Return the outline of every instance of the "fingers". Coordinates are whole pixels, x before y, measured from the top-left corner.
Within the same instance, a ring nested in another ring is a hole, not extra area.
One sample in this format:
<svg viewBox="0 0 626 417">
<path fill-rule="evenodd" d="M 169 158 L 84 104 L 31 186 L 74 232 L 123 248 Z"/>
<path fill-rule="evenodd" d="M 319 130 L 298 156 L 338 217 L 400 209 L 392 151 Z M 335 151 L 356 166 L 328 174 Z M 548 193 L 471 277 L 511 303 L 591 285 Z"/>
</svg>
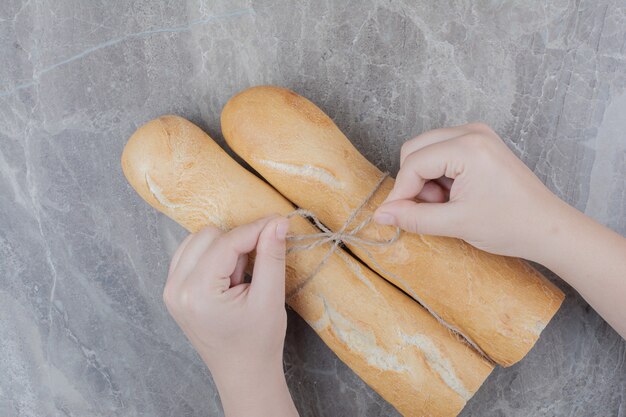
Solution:
<svg viewBox="0 0 626 417">
<path fill-rule="evenodd" d="M 398 173 L 394 187 L 384 202 L 402 199 L 412 199 L 419 195 L 430 179 L 443 188 L 444 194 L 448 194 L 452 186 L 452 181 L 464 170 L 465 162 L 476 156 L 476 151 L 484 150 L 485 144 L 494 142 L 494 138 L 500 138 L 488 126 L 482 123 L 473 123 L 451 128 L 438 129 L 425 133 L 404 144 L 401 153 L 401 167 Z M 431 198 L 433 190 L 424 192 L 427 201 L 437 201 L 437 197 Z"/>
<path fill-rule="evenodd" d="M 427 181 L 437 179 L 444 176 L 454 179 L 463 170 L 463 155 L 461 147 L 457 146 L 454 141 L 445 141 L 430 145 L 409 155 L 398 173 L 394 187 L 385 200 L 387 202 L 398 200 L 410 200 L 416 197 L 422 190 Z"/>
<path fill-rule="evenodd" d="M 430 145 L 454 138 L 470 132 L 468 128 L 469 125 L 462 125 L 460 126 L 446 128 L 434 129 L 421 134 L 414 138 L 404 143 L 401 148 L 400 165 L 402 167 L 407 156 Z"/>
<path fill-rule="evenodd" d="M 425 132 L 410 140 L 409 140 L 402 145 L 400 159 L 400 165 L 402 166 L 406 158 L 411 154 L 430 145 L 456 138 L 457 137 L 473 133 L 486 134 L 491 135 L 495 133 L 488 126 L 483 123 L 477 122 L 479 123 L 471 123 L 454 127 L 436 129 Z"/>
<path fill-rule="evenodd" d="M 235 301 L 239 298 L 246 297 L 249 292 L 250 284 L 248 283 L 243 283 L 235 286 L 232 286 L 223 293 L 227 298 L 228 300 Z"/>
<path fill-rule="evenodd" d="M 396 225 L 407 231 L 417 233 L 453 236 L 454 227 L 459 227 L 459 217 L 458 202 L 447 202 L 454 179 L 465 172 L 467 164 L 480 164 L 477 160 L 477 152 L 484 152 L 486 144 L 492 143 L 491 139 L 499 137 L 488 126 L 480 122 L 451 128 L 438 129 L 425 133 L 403 145 L 401 155 L 401 167 L 398 173 L 394 187 L 380 207 L 376 210 L 374 218 L 378 223 Z M 426 203 L 418 203 L 413 200 L 417 197 Z"/>
<path fill-rule="evenodd" d="M 435 180 L 433 181 L 437 182 L 449 195 L 454 180 L 450 178 L 446 177 L 442 177 Z"/>
<path fill-rule="evenodd" d="M 470 132 L 483 129 L 483 125 L 477 124 L 432 131 L 420 136 L 403 147 L 402 164 L 397 176 L 394 187 L 380 207 L 375 211 L 374 220 L 379 223 L 396 225 L 405 230 L 417 233 L 451 235 L 450 225 L 455 205 L 447 202 L 454 179 L 464 172 L 467 155 L 467 143 L 469 138 L 476 135 Z M 426 203 L 416 203 L 414 200 L 416 196 Z"/>
<path fill-rule="evenodd" d="M 185 248 L 191 239 L 193 238 L 194 234 L 189 234 L 181 243 L 178 247 L 173 256 L 169 266 L 168 275 L 169 275 L 173 272 L 177 265 L 180 259 L 180 257 Z"/>
<path fill-rule="evenodd" d="M 448 190 L 443 187 L 434 180 L 426 182 L 424 186 L 420 192 L 417 197 L 420 201 L 432 203 L 442 203 L 446 201 L 448 197 Z"/>
<path fill-rule="evenodd" d="M 417 203 L 413 201 L 403 200 L 397 200 L 382 205 L 379 209 L 380 213 L 380 217 L 384 220 L 384 224 L 390 224 L 395 225 L 406 231 L 413 233 L 444 236 L 453 236 L 455 230 L 458 230 L 459 220 L 457 206 L 453 203 Z"/>
<path fill-rule="evenodd" d="M 179 247 L 173 257 L 170 267 L 170 271 L 168 275 L 168 285 L 177 284 L 184 280 L 195 267 L 205 251 L 216 238 L 223 233 L 219 228 L 208 226 L 196 233 L 188 236 Z"/>
<path fill-rule="evenodd" d="M 239 257 L 234 271 L 230 278 L 231 278 L 230 287 L 239 285 L 244 282 L 244 276 L 248 261 L 248 254 L 243 254 L 239 256 Z"/>
<path fill-rule="evenodd" d="M 401 149 L 400 162 L 401 168 L 407 156 L 430 145 L 452 139 L 461 136 L 474 133 L 477 134 L 482 134 L 490 136 L 497 136 L 493 130 L 486 124 L 478 122 L 453 127 L 436 129 L 425 132 L 410 140 L 404 143 Z"/>
<path fill-rule="evenodd" d="M 256 256 L 250 290 L 253 298 L 256 302 L 265 303 L 279 307 L 284 309 L 285 289 L 285 266 L 286 246 L 285 239 L 288 228 L 288 219 L 279 217 L 269 222 L 260 234 L 256 251 Z"/>
<path fill-rule="evenodd" d="M 265 227 L 275 216 L 271 216 L 235 228 L 217 237 L 210 245 L 202 255 L 188 279 L 195 280 L 203 279 L 208 285 L 210 290 L 216 290 L 219 294 L 225 291 L 231 286 L 231 277 L 235 272 L 241 255 L 251 252 L 257 245 L 259 236 Z"/>
</svg>

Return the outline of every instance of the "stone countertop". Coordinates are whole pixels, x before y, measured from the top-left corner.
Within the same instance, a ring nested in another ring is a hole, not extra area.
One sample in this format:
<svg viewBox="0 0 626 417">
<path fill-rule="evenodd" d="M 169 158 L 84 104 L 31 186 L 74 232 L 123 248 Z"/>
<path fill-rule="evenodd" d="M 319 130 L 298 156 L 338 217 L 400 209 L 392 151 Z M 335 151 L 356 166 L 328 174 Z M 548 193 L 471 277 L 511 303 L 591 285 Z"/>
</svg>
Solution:
<svg viewBox="0 0 626 417">
<path fill-rule="evenodd" d="M 120 153 L 128 137 L 140 124 L 168 112 L 191 118 L 221 143 L 219 113 L 229 97 L 250 85 L 273 84 L 289 87 L 317 103 L 333 118 L 361 152 L 382 169 L 397 173 L 400 144 L 427 129 L 479 120 L 488 122 L 558 196 L 620 233 L 626 234 L 626 3 L 622 0 L 528 2 L 442 1 L 200 1 L 163 2 L 151 1 L 7 0 L 0 5 L 0 376 L 0 416 L 219 416 L 222 411 L 211 377 L 166 311 L 160 298 L 170 257 L 186 232 L 143 202 L 126 183 L 120 168 Z M 626 344 L 570 287 L 546 272 L 568 295 L 564 305 L 528 356 L 510 369 L 497 368 L 461 414 L 465 416 L 626 416 Z M 396 415 L 395 411 L 346 367 L 294 313 L 290 312 L 285 358 L 287 381 L 302 416 L 367 416 Z"/>
</svg>

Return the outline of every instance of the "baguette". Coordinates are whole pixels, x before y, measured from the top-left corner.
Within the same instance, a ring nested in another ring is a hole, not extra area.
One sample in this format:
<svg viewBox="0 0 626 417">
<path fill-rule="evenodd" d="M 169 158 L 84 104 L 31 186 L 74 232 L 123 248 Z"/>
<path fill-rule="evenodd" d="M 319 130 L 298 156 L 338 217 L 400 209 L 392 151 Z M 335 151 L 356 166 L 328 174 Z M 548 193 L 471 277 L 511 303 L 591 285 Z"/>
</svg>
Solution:
<svg viewBox="0 0 626 417">
<path fill-rule="evenodd" d="M 346 244 L 353 253 L 382 276 L 419 301 L 452 328 L 456 329 L 499 365 L 509 366 L 521 360 L 538 339 L 541 332 L 558 309 L 564 297 L 562 292 L 535 270 L 522 260 L 498 256 L 481 251 L 458 239 L 402 233 L 399 240 L 389 246 L 367 248 L 368 253 L 360 246 Z M 382 173 L 361 155 L 327 115 L 308 100 L 287 89 L 267 86 L 245 90 L 231 99 L 224 108 L 221 117 L 222 131 L 229 146 L 279 191 L 297 206 L 314 212 L 321 221 L 334 232 L 340 229 L 351 214 L 373 190 Z M 393 187 L 394 179 L 387 178 L 352 223 L 352 228 L 372 214 Z M 371 222 L 359 235 L 371 239 L 388 239 L 393 233 L 394 228 Z"/>
<path fill-rule="evenodd" d="M 339 250 L 333 254 L 314 276 L 310 276 L 328 252 L 330 243 L 305 251 L 295 251 L 288 254 L 286 272 L 286 292 L 293 295 L 286 301 L 317 333 L 322 339 L 354 372 L 405 416 L 456 416 L 493 369 L 491 364 L 442 326 L 415 302 L 369 269 Z M 123 172 L 131 185 L 150 205 L 173 219 L 193 233 L 209 224 L 226 230 L 273 213 L 285 215 L 295 210 L 293 205 L 270 186 L 240 166 L 197 126 L 178 116 L 165 116 L 141 126 L 129 139 L 122 156 Z M 291 217 L 290 234 L 309 234 L 317 231 L 310 222 L 300 217 Z"/>
</svg>

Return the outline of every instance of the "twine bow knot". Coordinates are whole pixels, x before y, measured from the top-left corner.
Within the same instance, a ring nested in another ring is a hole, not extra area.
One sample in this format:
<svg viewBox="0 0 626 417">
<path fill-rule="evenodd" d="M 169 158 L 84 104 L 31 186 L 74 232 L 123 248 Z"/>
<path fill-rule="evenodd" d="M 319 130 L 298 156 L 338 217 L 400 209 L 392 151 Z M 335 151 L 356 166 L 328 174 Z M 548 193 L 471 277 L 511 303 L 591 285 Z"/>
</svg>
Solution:
<svg viewBox="0 0 626 417">
<path fill-rule="evenodd" d="M 334 232 L 323 224 L 313 212 L 303 209 L 297 209 L 287 215 L 287 218 L 298 216 L 312 220 L 320 231 L 315 233 L 298 235 L 288 235 L 286 239 L 292 242 L 310 242 L 292 245 L 288 248 L 287 253 L 291 253 L 295 251 L 312 249 L 321 245 L 332 242 L 331 246 L 325 255 L 314 270 L 294 289 L 285 297 L 289 299 L 297 293 L 316 275 L 343 243 L 350 244 L 358 247 L 363 250 L 369 258 L 373 258 L 365 246 L 387 246 L 397 241 L 400 235 L 400 229 L 396 227 L 396 233 L 391 239 L 380 241 L 357 236 L 357 234 L 367 226 L 372 221 L 373 215 L 370 215 L 355 227 L 349 230 L 348 229 L 354 220 L 367 204 L 389 174 L 384 173 L 368 195 L 356 209 L 351 214 L 337 232 Z M 338 253 L 342 258 L 348 257 L 340 250 Z"/>
<path fill-rule="evenodd" d="M 298 209 L 286 216 L 289 218 L 298 215 L 304 218 L 311 219 L 313 222 L 321 231 L 317 233 L 298 235 L 289 235 L 286 240 L 295 242 L 312 241 L 311 243 L 293 245 L 288 248 L 288 253 L 299 250 L 305 250 L 314 248 L 322 245 L 326 243 L 333 242 L 335 247 L 344 243 L 349 244 L 371 246 L 386 246 L 391 244 L 398 240 L 401 231 L 398 227 L 394 236 L 389 239 L 380 241 L 361 237 L 356 235 L 372 221 L 372 216 L 369 216 L 355 227 L 350 230 L 346 230 L 350 224 L 347 221 L 337 232 L 333 232 L 320 221 L 315 214 L 310 211 L 302 209 Z"/>
<path fill-rule="evenodd" d="M 368 195 L 362 202 L 351 214 L 339 230 L 334 232 L 323 224 L 313 212 L 303 209 L 297 209 L 287 215 L 288 218 L 299 216 L 312 220 L 320 231 L 315 233 L 299 235 L 288 235 L 286 239 L 292 242 L 310 242 L 292 245 L 288 248 L 287 253 L 302 250 L 312 249 L 327 243 L 332 243 L 331 247 L 311 274 L 304 280 L 286 296 L 287 300 L 296 295 L 321 269 L 343 243 L 350 244 L 362 250 L 367 258 L 374 264 L 376 270 L 394 279 L 396 284 L 413 298 L 439 322 L 466 343 L 472 347 L 488 361 L 493 364 L 493 362 L 475 342 L 458 328 L 452 324 L 447 322 L 428 306 L 402 278 L 389 271 L 385 271 L 368 250 L 365 246 L 384 246 L 391 245 L 400 238 L 400 228 L 396 228 L 396 233 L 392 238 L 380 241 L 357 236 L 373 219 L 373 215 L 368 216 L 353 228 L 348 230 L 348 228 L 378 190 L 383 182 L 390 173 L 385 172 Z M 349 264 L 352 260 L 343 252 L 339 250 L 338 255 Z"/>
<path fill-rule="evenodd" d="M 396 234 L 390 239 L 381 241 L 359 237 L 357 234 L 367 226 L 372 221 L 373 215 L 370 215 L 355 227 L 349 230 L 348 228 L 370 200 L 390 173 L 384 172 L 368 195 L 356 209 L 351 214 L 337 232 L 334 232 L 324 225 L 313 212 L 303 209 L 297 209 L 286 216 L 290 218 L 297 215 L 312 220 L 317 227 L 322 231 L 316 233 L 300 235 L 288 235 L 286 240 L 295 242 L 308 241 L 312 241 L 311 243 L 295 245 L 291 246 L 287 252 L 290 253 L 294 251 L 311 249 L 329 242 L 333 242 L 331 252 L 333 252 L 343 243 L 352 244 L 358 246 L 387 246 L 397 241 L 400 235 L 400 229 L 396 227 Z"/>
</svg>

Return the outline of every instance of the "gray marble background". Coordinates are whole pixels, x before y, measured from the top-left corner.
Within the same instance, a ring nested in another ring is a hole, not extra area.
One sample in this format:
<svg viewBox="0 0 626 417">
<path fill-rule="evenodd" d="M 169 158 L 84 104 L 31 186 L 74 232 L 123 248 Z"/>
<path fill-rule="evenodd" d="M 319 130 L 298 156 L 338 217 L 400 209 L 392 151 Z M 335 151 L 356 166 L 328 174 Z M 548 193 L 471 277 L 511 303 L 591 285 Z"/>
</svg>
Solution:
<svg viewBox="0 0 626 417">
<path fill-rule="evenodd" d="M 218 116 L 228 97 L 249 86 L 270 83 L 293 88 L 325 109 L 367 157 L 381 168 L 397 172 L 400 145 L 408 138 L 432 128 L 478 120 L 487 121 L 552 190 L 562 198 L 622 234 L 626 234 L 626 4 L 624 0 L 572 1 L 338 1 L 206 1 L 2 0 L 0 12 L 0 416 L 221 416 L 220 402 L 209 374 L 165 309 L 160 299 L 169 259 L 186 232 L 145 204 L 126 183 L 119 165 L 120 154 L 129 135 L 141 124 L 164 113 L 180 114 L 199 124 L 222 143 Z M 560 279 L 551 276 L 569 297 L 528 357 L 512 368 L 496 370 L 464 410 L 463 416 L 626 416 L 626 343 Z M 302 416 L 396 416 L 394 410 L 355 376 L 295 314 L 290 313 L 285 358 L 288 383 Z"/>
</svg>

